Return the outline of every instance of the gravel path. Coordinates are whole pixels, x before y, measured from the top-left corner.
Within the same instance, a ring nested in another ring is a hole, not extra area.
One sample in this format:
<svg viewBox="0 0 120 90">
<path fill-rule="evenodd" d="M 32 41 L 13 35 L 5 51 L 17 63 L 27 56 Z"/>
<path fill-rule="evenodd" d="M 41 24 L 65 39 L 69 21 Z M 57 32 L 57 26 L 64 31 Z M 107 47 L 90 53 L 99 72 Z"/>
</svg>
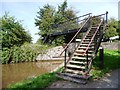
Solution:
<svg viewBox="0 0 120 90">
<path fill-rule="evenodd" d="M 120 74 L 120 69 L 116 69 L 118 70 L 115 70 L 111 72 L 106 74 L 107 75 L 99 80 L 89 81 L 86 85 L 78 84 L 73 82 L 67 81 L 58 81 L 49 86 L 48 88 L 120 88 L 120 76 L 119 78 Z"/>
</svg>

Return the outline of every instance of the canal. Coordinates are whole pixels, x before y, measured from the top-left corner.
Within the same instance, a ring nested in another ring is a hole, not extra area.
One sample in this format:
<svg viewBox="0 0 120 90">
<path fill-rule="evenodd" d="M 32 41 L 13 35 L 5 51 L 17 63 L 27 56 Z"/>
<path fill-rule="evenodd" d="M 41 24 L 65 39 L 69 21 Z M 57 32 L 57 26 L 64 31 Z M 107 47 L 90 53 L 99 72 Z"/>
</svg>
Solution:
<svg viewBox="0 0 120 90">
<path fill-rule="evenodd" d="M 6 64 L 2 65 L 2 88 L 6 88 L 9 84 L 11 84 L 27 79 L 32 78 L 39 75 L 49 72 L 50 72 L 52 71 L 63 63 L 63 60 L 41 60 L 43 61 L 31 62 L 18 63 L 14 64 Z"/>
</svg>

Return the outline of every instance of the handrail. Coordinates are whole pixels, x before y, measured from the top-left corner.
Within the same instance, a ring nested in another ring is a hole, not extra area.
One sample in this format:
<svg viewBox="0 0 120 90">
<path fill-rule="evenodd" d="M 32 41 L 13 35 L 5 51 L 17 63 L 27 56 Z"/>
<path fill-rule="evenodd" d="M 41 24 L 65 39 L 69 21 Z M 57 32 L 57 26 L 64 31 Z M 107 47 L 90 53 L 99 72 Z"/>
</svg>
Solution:
<svg viewBox="0 0 120 90">
<path fill-rule="evenodd" d="M 61 56 L 66 49 L 75 38 L 79 33 L 81 30 L 85 25 L 91 17 L 89 17 L 81 27 L 74 36 L 71 40 L 66 46 L 60 55 Z"/>
<path fill-rule="evenodd" d="M 92 38 L 85 51 L 83 55 L 84 56 L 88 50 L 90 46 L 90 45 L 92 42 L 94 38 L 100 27 L 103 21 L 103 18 L 100 23 L 97 28 L 97 29 L 94 34 Z"/>
<path fill-rule="evenodd" d="M 72 18 L 68 20 L 66 20 L 62 22 L 55 24 L 53 25 L 58 25 L 62 24 L 71 20 L 77 19 L 81 17 L 83 17 L 89 15 L 89 16 L 93 13 L 87 13 L 89 14 L 85 14 L 74 18 Z"/>
<path fill-rule="evenodd" d="M 108 11 L 106 11 L 106 13 L 95 16 L 93 16 L 93 18 L 96 17 L 98 17 L 108 14 Z"/>
</svg>

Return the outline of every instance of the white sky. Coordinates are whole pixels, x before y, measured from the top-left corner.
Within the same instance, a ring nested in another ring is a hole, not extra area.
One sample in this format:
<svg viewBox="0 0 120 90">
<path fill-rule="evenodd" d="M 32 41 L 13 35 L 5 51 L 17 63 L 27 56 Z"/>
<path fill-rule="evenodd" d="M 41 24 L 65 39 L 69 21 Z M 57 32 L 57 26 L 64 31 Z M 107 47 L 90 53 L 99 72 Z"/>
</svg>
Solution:
<svg viewBox="0 0 120 90">
<path fill-rule="evenodd" d="M 58 7 L 56 6 L 60 4 L 65 0 L 1 0 L 0 3 L 0 18 L 4 13 L 5 11 L 10 12 L 11 17 L 12 16 L 14 16 L 18 19 L 16 20 L 23 20 L 23 26 L 28 29 L 33 39 L 33 42 L 36 42 L 39 37 L 40 36 L 36 35 L 34 34 L 40 31 L 37 29 L 39 28 L 35 27 L 34 21 L 35 23 L 34 17 L 35 19 L 38 11 L 39 11 L 39 7 L 42 8 L 43 6 L 44 5 L 48 3 L 49 4 L 55 7 L 56 8 Z M 88 13 L 93 13 L 93 15 L 101 14 L 106 12 L 107 11 L 109 12 L 108 17 L 111 18 L 109 17 L 113 17 L 117 19 L 118 19 L 118 1 L 120 0 L 84 0 L 84 3 L 83 0 L 67 0 L 68 4 L 68 7 L 72 7 L 74 10 L 79 12 L 78 15 L 82 15 Z"/>
</svg>

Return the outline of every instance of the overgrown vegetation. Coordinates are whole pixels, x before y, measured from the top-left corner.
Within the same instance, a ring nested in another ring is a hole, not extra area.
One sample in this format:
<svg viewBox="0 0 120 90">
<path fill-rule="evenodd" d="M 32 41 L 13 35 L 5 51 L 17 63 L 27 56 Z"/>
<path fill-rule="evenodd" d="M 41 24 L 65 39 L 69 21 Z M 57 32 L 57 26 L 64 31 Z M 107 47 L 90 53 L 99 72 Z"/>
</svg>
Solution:
<svg viewBox="0 0 120 90">
<path fill-rule="evenodd" d="M 48 45 L 44 45 L 41 43 L 32 44 L 31 42 L 31 38 L 30 34 L 26 31 L 25 30 L 22 25 L 21 22 L 16 20 L 15 17 L 11 16 L 7 13 L 5 13 L 5 15 L 1 18 L 0 19 L 0 25 L 1 31 L 0 29 L 0 34 L 2 37 L 1 41 L 0 39 L 0 43 L 2 46 L 2 52 L 0 52 L 2 58 L 1 63 L 3 64 L 12 63 L 10 62 L 15 63 L 27 61 L 34 61 L 36 60 L 36 56 L 40 53 L 45 53 L 45 50 L 48 49 Z"/>
<path fill-rule="evenodd" d="M 114 18 L 110 18 L 108 21 L 108 28 L 105 33 L 105 37 L 108 38 L 119 35 L 120 37 L 120 26 L 119 28 L 120 21 L 118 21 Z"/>
<path fill-rule="evenodd" d="M 50 49 L 50 45 L 48 48 L 48 45 L 45 45 L 35 44 L 26 43 L 21 46 L 20 47 L 14 46 L 9 49 L 10 48 L 3 48 L 2 55 L 2 62 L 1 60 L 2 64 L 6 64 L 11 62 L 14 63 L 22 62 L 29 61 L 35 61 L 37 56 L 39 55 L 37 54 L 41 54 L 45 53 L 45 52 L 49 47 Z"/>
<path fill-rule="evenodd" d="M 104 68 L 102 69 L 100 69 L 100 63 L 99 56 L 97 56 L 97 58 L 93 61 L 93 65 L 91 73 L 92 74 L 92 78 L 97 79 L 98 79 L 102 77 L 107 73 L 115 69 L 116 69 L 120 68 L 120 51 L 112 50 L 105 50 L 104 53 Z"/>
<path fill-rule="evenodd" d="M 29 33 L 30 32 L 25 31 L 24 27 L 23 26 L 20 21 L 19 21 L 14 17 L 9 15 L 9 13 L 5 13 L 5 15 L 3 15 L 0 19 L 0 27 L 1 31 L 0 29 L 0 34 L 2 38 L 2 41 L 1 39 L 0 43 L 2 46 L 2 48 L 9 48 L 9 49 L 13 47 L 14 46 L 20 46 L 26 42 L 30 42 L 29 43 L 31 42 L 31 38 L 32 38 Z"/>
</svg>

